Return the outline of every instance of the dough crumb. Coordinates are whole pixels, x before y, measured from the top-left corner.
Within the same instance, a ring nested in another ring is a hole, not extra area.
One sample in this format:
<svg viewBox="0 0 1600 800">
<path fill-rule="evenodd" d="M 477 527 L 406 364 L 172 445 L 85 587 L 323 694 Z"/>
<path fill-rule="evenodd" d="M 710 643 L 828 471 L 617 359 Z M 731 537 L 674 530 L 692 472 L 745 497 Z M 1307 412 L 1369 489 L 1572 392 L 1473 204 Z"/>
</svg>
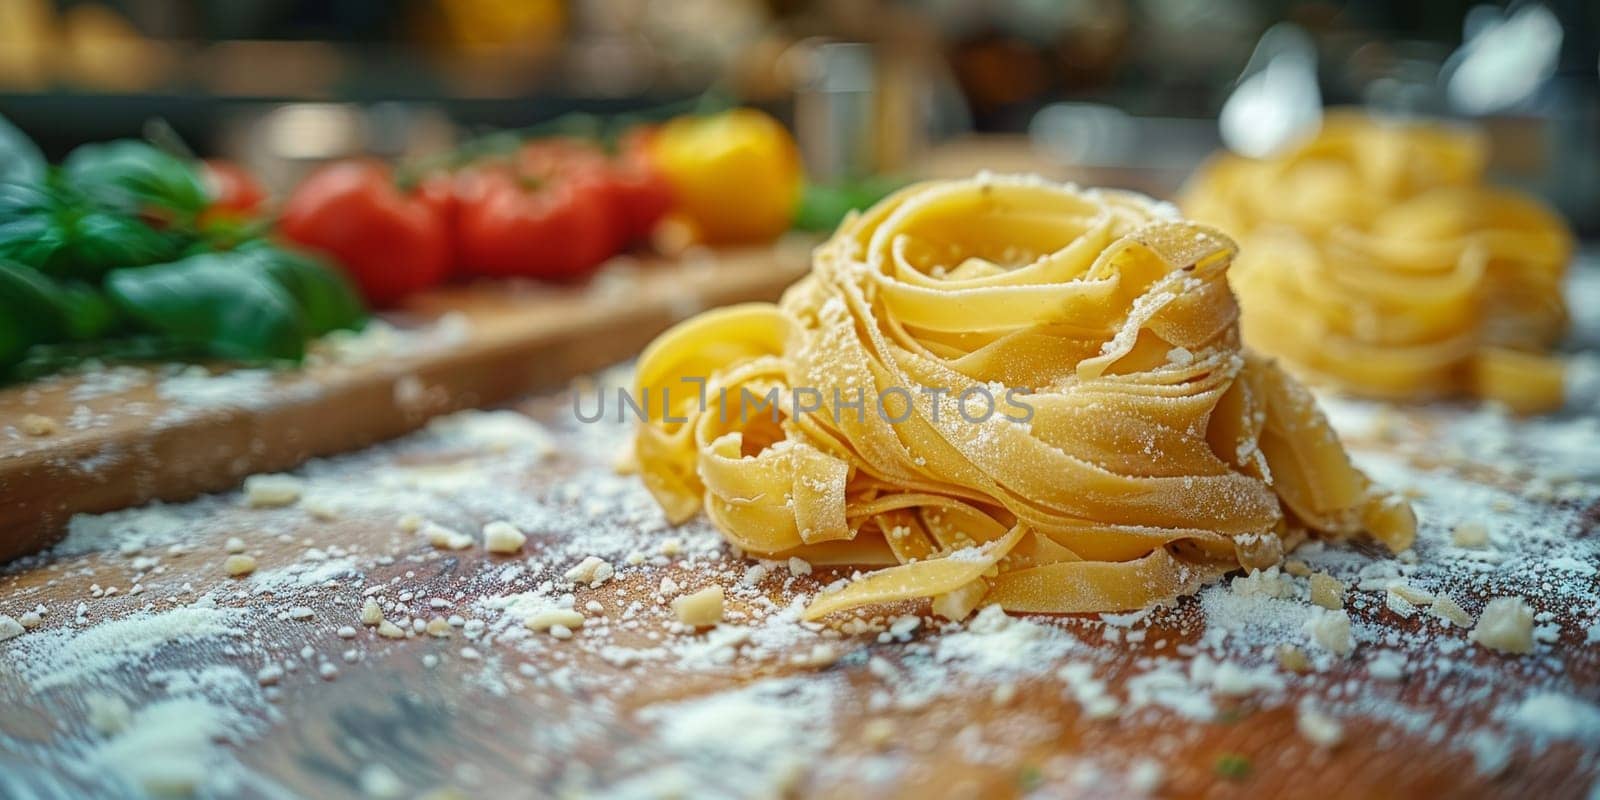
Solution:
<svg viewBox="0 0 1600 800">
<path fill-rule="evenodd" d="M 1489 601 L 1470 635 L 1473 640 L 1486 647 L 1508 653 L 1525 654 L 1534 650 L 1533 630 L 1534 615 L 1532 610 L 1525 601 L 1517 597 L 1499 597 Z"/>
<path fill-rule="evenodd" d="M 396 639 L 400 639 L 405 637 L 405 632 L 400 627 L 385 619 L 379 622 L 377 628 L 378 635 L 385 638 Z"/>
<path fill-rule="evenodd" d="M 425 537 L 431 546 L 437 549 L 460 550 L 471 547 L 474 541 L 471 536 L 429 521 L 422 524 L 420 534 Z"/>
<path fill-rule="evenodd" d="M 229 537 L 224 544 L 224 551 L 231 554 L 241 553 L 245 551 L 246 547 L 245 542 L 239 537 Z"/>
<path fill-rule="evenodd" d="M 576 583 L 585 583 L 592 587 L 600 585 L 613 576 L 615 570 L 610 563 L 596 556 L 588 556 L 564 574 L 566 580 Z"/>
<path fill-rule="evenodd" d="M 244 486 L 245 503 L 252 508 L 269 508 L 290 506 L 299 501 L 303 490 L 303 481 L 291 475 L 281 474 L 260 474 L 247 477 Z"/>
<path fill-rule="evenodd" d="M 1264 569 L 1257 569 L 1245 575 L 1234 577 L 1230 583 L 1230 590 L 1237 595 L 1247 597 L 1287 598 L 1293 594 L 1293 586 L 1281 573 L 1277 566 Z"/>
<path fill-rule="evenodd" d="M 937 596 L 932 601 L 931 611 L 937 616 L 954 621 L 964 620 L 973 612 L 988 590 L 988 584 L 980 579 L 945 594 Z"/>
<path fill-rule="evenodd" d="M 1435 596 L 1429 608 L 1429 612 L 1432 616 L 1464 628 L 1472 626 L 1474 621 L 1472 617 L 1455 601 L 1450 596 L 1443 594 Z"/>
<path fill-rule="evenodd" d="M 38 437 L 44 437 L 53 435 L 59 432 L 60 427 L 58 422 L 52 417 L 31 413 L 24 416 L 20 422 L 19 428 L 27 435 Z"/>
<path fill-rule="evenodd" d="M 326 498 L 311 497 L 302 501 L 301 506 L 312 518 L 321 521 L 331 521 L 339 518 L 339 508 L 331 501 Z"/>
<path fill-rule="evenodd" d="M 1279 665 L 1286 670 L 1297 673 L 1310 672 L 1311 665 L 1304 651 L 1299 647 L 1289 644 L 1280 644 L 1276 649 L 1276 658 Z"/>
<path fill-rule="evenodd" d="M 373 626 L 377 625 L 383 621 L 382 611 L 381 607 L 374 598 L 365 598 L 360 614 L 360 621 L 366 626 Z"/>
<path fill-rule="evenodd" d="M 672 601 L 672 608 L 679 621 L 687 625 L 698 627 L 710 627 L 722 621 L 724 612 L 724 591 L 722 586 L 714 584 L 694 593 L 677 598 Z"/>
<path fill-rule="evenodd" d="M 536 612 L 525 619 L 524 625 L 527 629 L 535 631 L 550 631 L 559 638 L 570 638 L 571 630 L 582 627 L 586 619 L 582 613 L 572 609 L 563 609 L 553 608 Z M 553 629 L 560 627 L 567 631 L 567 636 L 562 636 Z"/>
<path fill-rule="evenodd" d="M 483 534 L 485 547 L 488 552 L 506 554 L 516 553 L 521 550 L 527 539 L 526 535 L 510 523 L 497 520 L 486 524 L 483 528 Z"/>
<path fill-rule="evenodd" d="M 25 632 L 25 628 L 22 624 L 12 617 L 4 614 L 0 614 L 0 641 L 5 641 L 20 635 Z"/>
<path fill-rule="evenodd" d="M 1344 610 L 1333 611 L 1325 610 L 1307 624 L 1307 630 L 1313 643 L 1337 655 L 1347 656 L 1356 648 L 1350 618 Z"/>
<path fill-rule="evenodd" d="M 1343 608 L 1345 587 L 1343 583 L 1324 572 L 1318 572 L 1311 575 L 1309 580 L 1310 590 L 1310 598 L 1312 603 L 1323 608 L 1336 611 Z"/>
<path fill-rule="evenodd" d="M 257 567 L 256 558 L 247 554 L 234 554 L 228 556 L 223 563 L 223 568 L 228 575 L 235 577 L 242 577 L 253 573 Z"/>
</svg>

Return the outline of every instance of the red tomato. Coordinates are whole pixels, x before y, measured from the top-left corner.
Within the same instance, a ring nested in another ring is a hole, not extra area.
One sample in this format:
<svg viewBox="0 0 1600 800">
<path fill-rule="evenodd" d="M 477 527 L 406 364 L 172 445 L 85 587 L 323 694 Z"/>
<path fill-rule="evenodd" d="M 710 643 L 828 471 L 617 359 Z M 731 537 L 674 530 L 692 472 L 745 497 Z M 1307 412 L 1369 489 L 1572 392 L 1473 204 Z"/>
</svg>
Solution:
<svg viewBox="0 0 1600 800">
<path fill-rule="evenodd" d="M 459 247 L 457 233 L 460 207 L 459 188 L 460 179 L 455 173 L 442 171 L 429 174 L 418 183 L 414 191 L 415 197 L 431 209 L 444 226 L 448 244 L 449 262 L 448 272 L 454 273 L 459 271 Z"/>
<path fill-rule="evenodd" d="M 525 174 L 541 180 L 557 176 L 567 179 L 598 183 L 610 205 L 618 250 L 645 238 L 671 208 L 673 202 L 670 186 L 662 174 L 647 159 L 639 135 L 626 139 L 622 152 L 613 159 L 595 144 L 581 140 L 556 138 L 531 141 L 522 147 L 518 156 L 518 168 Z"/>
<path fill-rule="evenodd" d="M 217 159 L 208 159 L 201 163 L 201 178 L 211 198 L 211 203 L 202 215 L 206 217 L 244 218 L 256 216 L 267 199 L 267 192 L 249 172 L 234 162 Z"/>
<path fill-rule="evenodd" d="M 673 208 L 675 200 L 671 185 L 662 172 L 656 168 L 647 155 L 648 132 L 642 131 L 625 137 L 621 151 L 612 164 L 613 198 L 619 210 L 628 244 L 646 239 L 657 225 Z"/>
<path fill-rule="evenodd" d="M 288 199 L 278 226 L 285 237 L 329 255 L 340 264 L 375 306 L 392 305 L 410 293 L 434 286 L 446 278 L 450 265 L 450 242 L 446 223 L 426 200 L 400 192 L 385 165 L 366 161 L 343 161 L 319 169 L 298 186 Z"/>
<path fill-rule="evenodd" d="M 553 280 L 569 280 L 583 277 L 615 252 L 616 235 L 607 197 L 601 184 L 576 175 L 535 178 L 507 168 L 480 167 L 461 176 L 457 230 L 460 266 L 466 274 L 491 277 L 519 276 Z"/>
</svg>

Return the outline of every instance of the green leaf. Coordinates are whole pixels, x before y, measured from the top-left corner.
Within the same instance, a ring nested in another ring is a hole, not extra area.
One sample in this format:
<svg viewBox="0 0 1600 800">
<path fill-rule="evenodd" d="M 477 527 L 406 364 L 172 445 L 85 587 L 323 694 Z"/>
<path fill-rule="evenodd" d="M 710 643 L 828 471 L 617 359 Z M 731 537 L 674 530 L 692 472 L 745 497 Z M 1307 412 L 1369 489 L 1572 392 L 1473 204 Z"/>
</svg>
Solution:
<svg viewBox="0 0 1600 800">
<path fill-rule="evenodd" d="M 69 190 L 38 184 L 0 183 L 0 259 L 15 261 L 51 275 L 95 281 L 112 268 L 167 262 L 177 257 L 183 237 L 175 233 L 159 231 L 132 216 L 96 209 Z"/>
<path fill-rule="evenodd" d="M 30 267 L 0 261 L 0 369 L 20 361 L 29 347 L 59 335 L 56 324 L 47 310 L 48 279 Z"/>
<path fill-rule="evenodd" d="M 248 253 L 217 253 L 197 255 L 166 264 L 114 270 L 105 277 L 105 290 L 118 307 L 143 329 L 181 343 L 201 347 L 206 355 L 230 360 L 257 361 L 279 359 L 297 360 L 303 357 L 307 326 L 293 295 L 259 268 L 250 268 Z"/>
<path fill-rule="evenodd" d="M 206 207 L 208 198 L 201 175 L 190 163 L 144 142 L 133 140 L 119 140 L 107 143 L 82 145 L 69 154 L 63 165 L 63 176 L 69 185 L 104 207 L 130 214 L 147 214 L 154 208 L 177 212 L 187 222 Z"/>
<path fill-rule="evenodd" d="M 309 336 L 320 336 L 334 330 L 358 328 L 366 317 L 365 308 L 357 292 L 342 272 L 331 268 L 313 256 L 297 251 L 289 250 L 261 240 L 243 245 L 239 252 L 249 257 L 248 266 L 261 271 L 290 293 L 301 310 Z"/>
<path fill-rule="evenodd" d="M 56 215 L 59 205 L 51 193 L 41 185 L 20 183 L 0 182 L 0 259 L 7 259 L 48 273 L 66 248 L 69 236 L 69 226 L 63 225 Z"/>
<path fill-rule="evenodd" d="M 850 211 L 865 209 L 904 185 L 904 181 L 886 176 L 874 176 L 829 184 L 806 183 L 791 226 L 798 230 L 818 232 L 832 232 Z"/>
<path fill-rule="evenodd" d="M 89 340 L 103 335 L 114 327 L 117 320 L 115 311 L 103 296 L 91 287 L 82 284 L 57 282 L 40 272 L 24 265 L 0 260 L 0 366 L 13 364 L 21 360 L 29 347 L 37 344 Z"/>
<path fill-rule="evenodd" d="M 181 237 L 159 231 L 137 219 L 115 213 L 89 211 L 76 216 L 68 232 L 67 265 L 59 270 L 59 274 L 76 275 L 88 278 L 96 278 L 115 268 L 141 266 L 166 262 L 176 258 L 181 250 Z"/>
<path fill-rule="evenodd" d="M 0 181 L 35 182 L 42 180 L 47 170 L 47 163 L 39 149 L 24 133 L 3 117 L 0 117 Z"/>
</svg>

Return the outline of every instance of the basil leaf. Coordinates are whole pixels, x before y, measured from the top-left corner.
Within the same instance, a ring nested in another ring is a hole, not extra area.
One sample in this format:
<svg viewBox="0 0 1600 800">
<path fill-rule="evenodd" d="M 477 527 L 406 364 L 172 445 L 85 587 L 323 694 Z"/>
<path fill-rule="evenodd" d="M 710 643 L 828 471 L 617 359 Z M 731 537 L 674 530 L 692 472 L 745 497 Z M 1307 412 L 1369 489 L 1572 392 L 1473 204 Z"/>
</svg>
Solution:
<svg viewBox="0 0 1600 800">
<path fill-rule="evenodd" d="M 49 279 L 36 271 L 20 264 L 0 262 L 0 367 L 8 366 L 21 360 L 28 348 L 34 344 L 59 336 L 58 326 L 48 310 Z"/>
<path fill-rule="evenodd" d="M 82 341 L 99 337 L 114 327 L 116 319 L 115 311 L 101 294 L 89 286 L 73 283 L 59 283 L 32 268 L 16 263 L 0 261 L 0 365 L 16 364 L 31 345 L 69 340 Z"/>
<path fill-rule="evenodd" d="M 34 184 L 0 182 L 0 258 L 19 263 L 46 272 L 51 272 L 53 265 L 64 262 L 70 236 L 68 226 L 58 217 L 59 203 L 45 187 Z"/>
<path fill-rule="evenodd" d="M 63 164 L 63 175 L 68 184 L 97 203 L 111 209 L 133 214 L 147 213 L 153 207 L 177 212 L 190 219 L 206 207 L 208 198 L 201 176 L 190 163 L 144 142 L 133 140 L 120 140 L 107 143 L 82 145 L 71 152 Z"/>
<path fill-rule="evenodd" d="M 806 183 L 791 226 L 799 231 L 832 232 L 852 210 L 864 210 L 902 186 L 906 182 L 889 176 L 871 176 L 830 184 Z"/>
<path fill-rule="evenodd" d="M 114 270 L 105 277 L 105 290 L 115 304 L 143 330 L 160 334 L 179 343 L 196 345 L 215 358 L 246 361 L 279 359 L 298 360 L 304 356 L 306 325 L 293 296 L 259 269 L 249 268 L 246 253 L 199 254 L 166 264 Z"/>
<path fill-rule="evenodd" d="M 181 252 L 180 237 L 159 231 L 134 218 L 107 212 L 89 211 L 76 216 L 68 232 L 67 265 L 55 272 L 95 279 L 111 269 L 162 263 L 173 259 Z"/>
<path fill-rule="evenodd" d="M 0 181 L 35 182 L 43 179 L 47 169 L 47 163 L 39 149 L 24 133 L 3 117 L 0 117 Z"/>
<path fill-rule="evenodd" d="M 0 258 L 11 260 L 56 276 L 95 280 L 112 268 L 167 262 L 177 257 L 180 247 L 179 234 L 159 231 L 130 216 L 95 209 L 69 191 L 35 184 L 0 183 Z"/>
<path fill-rule="evenodd" d="M 239 251 L 248 256 L 251 267 L 260 271 L 293 295 L 302 313 L 308 335 L 315 337 L 340 329 L 355 329 L 366 319 L 366 312 L 360 297 L 343 273 L 329 267 L 314 257 L 302 252 L 286 249 L 261 240 L 243 245 Z"/>
</svg>

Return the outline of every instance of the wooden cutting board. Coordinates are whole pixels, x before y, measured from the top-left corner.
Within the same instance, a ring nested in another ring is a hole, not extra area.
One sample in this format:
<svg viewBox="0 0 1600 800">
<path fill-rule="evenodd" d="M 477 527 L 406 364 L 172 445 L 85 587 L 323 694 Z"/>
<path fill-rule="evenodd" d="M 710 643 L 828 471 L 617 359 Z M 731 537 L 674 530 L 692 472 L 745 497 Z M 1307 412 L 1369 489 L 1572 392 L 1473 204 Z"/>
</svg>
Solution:
<svg viewBox="0 0 1600 800">
<path fill-rule="evenodd" d="M 324 352 L 299 369 L 241 371 L 209 377 L 172 366 L 102 370 L 0 389 L 0 563 L 43 548 L 59 536 L 73 513 L 106 511 L 158 500 L 176 501 L 235 486 L 247 475 L 288 469 L 313 457 L 351 450 L 413 430 L 438 413 L 502 402 L 533 390 L 557 386 L 576 375 L 630 357 L 658 333 L 684 317 L 710 306 L 774 298 L 809 267 L 810 240 L 787 240 L 775 246 L 710 252 L 676 261 L 644 259 L 615 262 L 584 286 L 492 285 L 451 289 L 415 297 L 404 310 L 383 317 L 394 328 Z"/>
</svg>

